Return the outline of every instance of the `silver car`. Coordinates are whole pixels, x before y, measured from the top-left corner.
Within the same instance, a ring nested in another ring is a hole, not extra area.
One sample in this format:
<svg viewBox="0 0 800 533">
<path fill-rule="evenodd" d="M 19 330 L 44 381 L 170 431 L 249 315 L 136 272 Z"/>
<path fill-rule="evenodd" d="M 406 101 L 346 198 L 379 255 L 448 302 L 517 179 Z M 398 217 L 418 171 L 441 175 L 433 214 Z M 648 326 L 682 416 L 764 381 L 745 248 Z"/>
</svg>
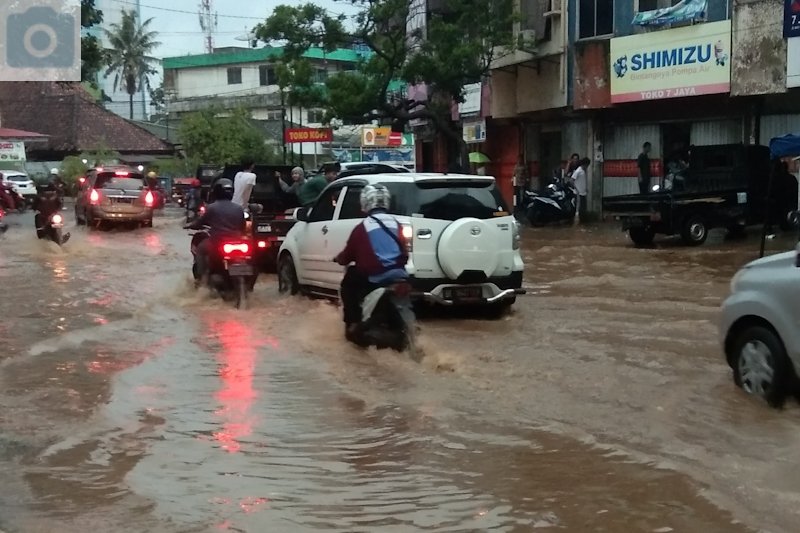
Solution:
<svg viewBox="0 0 800 533">
<path fill-rule="evenodd" d="M 76 199 L 75 214 L 77 223 L 96 226 L 103 222 L 112 223 L 137 223 L 146 227 L 152 226 L 154 208 L 157 200 L 156 193 L 147 187 L 142 173 L 123 168 L 100 168 L 91 170 L 81 184 L 81 189 Z"/>
</svg>

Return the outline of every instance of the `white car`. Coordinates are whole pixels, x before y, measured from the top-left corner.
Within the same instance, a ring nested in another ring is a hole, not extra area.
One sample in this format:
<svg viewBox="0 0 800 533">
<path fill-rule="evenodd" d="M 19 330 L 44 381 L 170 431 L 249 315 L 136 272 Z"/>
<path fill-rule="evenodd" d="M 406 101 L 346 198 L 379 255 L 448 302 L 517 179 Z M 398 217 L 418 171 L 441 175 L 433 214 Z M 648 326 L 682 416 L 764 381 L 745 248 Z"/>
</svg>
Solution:
<svg viewBox="0 0 800 533">
<path fill-rule="evenodd" d="M 2 172 L 4 180 L 9 182 L 12 186 L 21 196 L 27 200 L 30 200 L 37 195 L 37 190 L 34 182 L 30 179 L 26 173 L 18 171 L 6 170 L 0 170 Z"/>
<path fill-rule="evenodd" d="M 731 293 L 722 306 L 721 337 L 727 360 L 732 369 L 735 383 L 749 393 L 761 397 L 774 407 L 780 407 L 788 395 L 797 389 L 796 369 L 800 363 L 800 255 L 796 252 L 787 252 L 766 257 L 747 264 L 731 280 Z"/>
<path fill-rule="evenodd" d="M 467 305 L 484 304 L 501 313 L 513 304 L 518 294 L 522 294 L 523 262 L 520 252 L 519 226 L 509 212 L 492 177 L 454 174 L 392 173 L 355 176 L 338 179 L 327 187 L 310 209 L 299 209 L 296 213 L 297 223 L 292 227 L 279 251 L 278 264 L 279 290 L 293 294 L 301 292 L 337 298 L 344 268 L 332 260 L 344 247 L 352 231 L 364 218 L 360 204 L 360 192 L 366 184 L 384 184 L 392 194 L 392 213 L 396 216 L 409 243 L 409 259 L 406 267 L 417 296 L 431 302 L 446 305 Z"/>
</svg>

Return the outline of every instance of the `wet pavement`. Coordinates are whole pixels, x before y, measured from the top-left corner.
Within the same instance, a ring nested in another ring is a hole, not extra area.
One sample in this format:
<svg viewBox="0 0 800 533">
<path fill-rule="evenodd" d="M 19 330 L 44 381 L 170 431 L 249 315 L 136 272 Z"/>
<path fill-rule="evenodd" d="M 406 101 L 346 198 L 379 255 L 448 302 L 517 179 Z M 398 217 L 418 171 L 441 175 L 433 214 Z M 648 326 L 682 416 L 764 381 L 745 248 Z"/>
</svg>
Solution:
<svg viewBox="0 0 800 533">
<path fill-rule="evenodd" d="M 64 250 L 32 238 L 32 215 L 8 215 L 12 227 L 0 241 L 0 333 L 3 345 L 0 358 L 0 531 L 87 531 L 200 532 L 211 531 L 528 531 L 539 528 L 566 531 L 796 531 L 800 510 L 800 480 L 792 470 L 800 459 L 796 405 L 777 413 L 735 389 L 719 348 L 716 319 L 733 272 L 758 254 L 757 238 L 727 243 L 715 233 L 702 248 L 687 248 L 667 239 L 652 249 L 634 249 L 615 227 L 528 229 L 523 236 L 528 296 L 519 299 L 511 316 L 495 321 L 473 316 L 427 316 L 421 324 L 426 358 L 419 364 L 389 352 L 360 352 L 343 341 L 338 310 L 326 302 L 278 296 L 275 276 L 265 275 L 257 285 L 250 311 L 241 312 L 190 287 L 188 238 L 175 214 L 168 212 L 149 230 L 93 232 L 77 227 Z M 770 242 L 773 250 L 789 249 L 790 240 Z"/>
</svg>

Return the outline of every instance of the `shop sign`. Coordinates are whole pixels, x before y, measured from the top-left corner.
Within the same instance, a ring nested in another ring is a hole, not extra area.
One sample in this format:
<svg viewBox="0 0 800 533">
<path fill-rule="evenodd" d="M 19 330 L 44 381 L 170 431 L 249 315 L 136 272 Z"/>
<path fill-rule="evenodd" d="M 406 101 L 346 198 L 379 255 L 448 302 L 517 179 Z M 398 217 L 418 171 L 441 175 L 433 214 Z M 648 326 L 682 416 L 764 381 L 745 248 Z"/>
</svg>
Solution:
<svg viewBox="0 0 800 533">
<path fill-rule="evenodd" d="M 392 132 L 391 127 L 362 127 L 361 143 L 363 147 L 386 147 L 409 146 L 413 145 L 413 134 L 406 134 L 399 132 Z"/>
<path fill-rule="evenodd" d="M 482 83 L 475 83 L 464 86 L 464 102 L 458 104 L 459 114 L 463 116 L 466 115 L 480 115 L 481 107 Z"/>
<path fill-rule="evenodd" d="M 800 37 L 800 0 L 784 0 L 785 4 L 783 34 L 784 38 L 787 39 L 794 37 Z"/>
<path fill-rule="evenodd" d="M 24 146 L 24 142 L 20 142 L 0 141 L 0 162 L 26 162 L 26 155 Z"/>
<path fill-rule="evenodd" d="M 800 37 L 794 37 L 787 40 L 787 87 L 790 88 L 800 87 Z"/>
<path fill-rule="evenodd" d="M 610 50 L 611 58 L 611 103 L 620 103 L 730 92 L 731 66 L 731 20 L 719 22 L 701 24 L 669 30 L 655 31 L 611 40 Z"/>
<path fill-rule="evenodd" d="M 482 121 L 465 122 L 463 126 L 463 138 L 466 143 L 478 143 L 486 141 L 486 125 L 485 120 L 480 120 Z"/>
<path fill-rule="evenodd" d="M 285 143 L 289 144 L 294 143 L 329 142 L 333 141 L 333 136 L 332 129 L 328 128 L 293 128 L 285 130 Z"/>
<path fill-rule="evenodd" d="M 336 160 L 342 162 L 380 162 L 384 163 L 408 165 L 414 163 L 415 155 L 413 148 L 362 149 L 349 149 L 344 148 L 331 150 Z"/>
</svg>

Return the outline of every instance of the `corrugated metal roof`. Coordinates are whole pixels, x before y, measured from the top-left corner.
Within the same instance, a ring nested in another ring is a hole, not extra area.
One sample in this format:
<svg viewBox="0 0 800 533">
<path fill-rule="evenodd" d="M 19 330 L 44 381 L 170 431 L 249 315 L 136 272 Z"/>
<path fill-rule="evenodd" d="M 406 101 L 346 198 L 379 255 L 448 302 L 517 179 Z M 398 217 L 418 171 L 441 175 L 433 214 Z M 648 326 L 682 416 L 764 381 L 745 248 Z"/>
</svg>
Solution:
<svg viewBox="0 0 800 533">
<path fill-rule="evenodd" d="M 245 48 L 237 49 L 233 51 L 221 51 L 216 53 L 180 56 L 164 58 L 162 63 L 163 69 L 182 69 L 246 63 L 265 62 L 280 56 L 283 52 L 283 47 L 264 47 L 255 49 Z M 356 62 L 370 55 L 365 52 L 357 52 L 351 49 L 342 49 L 326 52 L 320 48 L 310 48 L 303 56 L 310 59 L 315 59 L 348 62 Z"/>
</svg>

